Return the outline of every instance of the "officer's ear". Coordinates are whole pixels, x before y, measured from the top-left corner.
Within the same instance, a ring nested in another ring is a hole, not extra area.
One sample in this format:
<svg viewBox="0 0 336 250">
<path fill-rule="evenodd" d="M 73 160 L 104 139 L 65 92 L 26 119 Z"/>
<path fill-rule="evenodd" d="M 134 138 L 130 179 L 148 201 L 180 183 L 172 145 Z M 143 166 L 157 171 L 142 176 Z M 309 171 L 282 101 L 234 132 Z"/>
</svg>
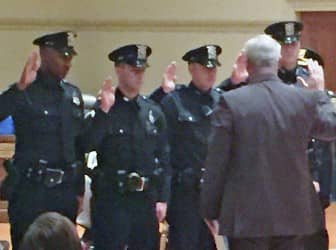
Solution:
<svg viewBox="0 0 336 250">
<path fill-rule="evenodd" d="M 188 70 L 190 74 L 192 74 L 194 70 L 195 66 L 194 65 L 196 64 L 188 62 Z"/>
<path fill-rule="evenodd" d="M 117 74 L 118 74 L 119 71 L 120 73 L 121 68 L 120 70 L 121 66 L 122 65 L 115 63 L 114 65 L 114 69 Z"/>
</svg>

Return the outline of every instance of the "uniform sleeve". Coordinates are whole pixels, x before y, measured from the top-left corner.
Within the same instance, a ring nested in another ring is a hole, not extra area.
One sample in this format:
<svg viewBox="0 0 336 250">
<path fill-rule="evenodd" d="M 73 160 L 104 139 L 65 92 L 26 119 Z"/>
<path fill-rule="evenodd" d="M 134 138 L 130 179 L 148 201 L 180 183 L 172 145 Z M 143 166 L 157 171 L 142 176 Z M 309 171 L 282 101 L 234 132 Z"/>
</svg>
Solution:
<svg viewBox="0 0 336 250">
<path fill-rule="evenodd" d="M 177 112 L 176 107 L 171 96 L 169 95 L 168 95 L 162 100 L 161 104 L 163 112 L 164 112 L 167 124 L 167 134 L 170 145 L 173 145 L 173 141 L 178 138 L 176 137 L 177 121 Z"/>
<path fill-rule="evenodd" d="M 150 99 L 159 104 L 160 104 L 163 98 L 167 95 L 161 87 L 160 87 L 156 89 L 149 95 L 149 97 Z"/>
<path fill-rule="evenodd" d="M 325 92 L 319 91 L 314 91 L 313 97 L 314 99 L 314 113 L 313 120 L 314 118 L 313 126 L 311 132 L 311 137 L 327 141 L 331 141 L 336 139 L 336 107 L 334 103 L 332 103 L 330 99 Z"/>
<path fill-rule="evenodd" d="M 17 107 L 17 104 L 20 97 L 24 96 L 24 91 L 19 91 L 21 90 L 17 89 L 16 84 L 13 84 L 6 90 L 0 94 L 0 120 L 2 120 L 9 116 L 14 114 Z"/>
<path fill-rule="evenodd" d="M 104 113 L 100 108 L 96 108 L 93 112 L 92 110 L 92 115 L 88 115 L 85 119 L 85 133 L 83 133 L 81 140 L 84 146 L 84 151 L 87 152 L 93 151 L 97 149 L 100 143 L 104 137 L 106 133 L 106 131 L 108 120 L 108 114 Z"/>
<path fill-rule="evenodd" d="M 163 170 L 162 183 L 161 187 L 159 190 L 159 201 L 165 202 L 169 202 L 168 201 L 170 197 L 171 183 L 172 172 L 171 170 L 170 157 L 170 147 L 168 142 L 167 125 L 166 120 L 163 114 L 162 113 L 161 126 L 162 128 L 159 136 L 158 145 L 158 154 L 160 161 L 162 172 Z"/>
<path fill-rule="evenodd" d="M 230 157 L 232 138 L 232 115 L 222 96 L 220 101 L 212 116 L 212 122 L 211 120 L 212 129 L 209 141 L 208 152 L 205 167 L 204 181 L 201 190 L 201 213 L 204 218 L 211 219 L 217 219 L 220 213 L 221 203 L 224 190 L 227 170 Z"/>
<path fill-rule="evenodd" d="M 226 79 L 219 84 L 218 87 L 219 88 L 224 91 L 229 91 L 243 86 L 247 84 L 248 83 L 244 82 L 238 84 L 234 84 L 231 80 L 231 78 L 228 78 Z"/>
<path fill-rule="evenodd" d="M 78 135 L 77 135 L 75 139 L 76 151 L 76 157 L 81 163 L 78 170 L 78 176 L 76 186 L 78 187 L 77 194 L 80 196 L 84 195 L 85 189 L 85 175 L 84 177 L 85 169 L 85 164 L 84 166 L 85 160 L 85 153 L 83 144 L 81 140 L 82 136 L 83 129 L 85 125 L 84 122 L 84 105 L 82 96 L 80 91 L 77 88 L 78 95 L 80 99 L 80 109 L 82 114 L 81 115 L 81 123 L 80 127 L 82 128 Z"/>
</svg>

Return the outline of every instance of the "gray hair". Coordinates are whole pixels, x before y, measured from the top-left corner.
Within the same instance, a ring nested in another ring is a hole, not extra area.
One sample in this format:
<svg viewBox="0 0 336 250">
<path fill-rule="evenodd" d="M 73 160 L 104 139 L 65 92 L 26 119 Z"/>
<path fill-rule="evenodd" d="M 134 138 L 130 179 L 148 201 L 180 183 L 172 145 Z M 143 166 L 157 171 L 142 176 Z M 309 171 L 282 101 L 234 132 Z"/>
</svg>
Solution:
<svg viewBox="0 0 336 250">
<path fill-rule="evenodd" d="M 280 44 L 268 35 L 262 34 L 263 35 L 258 35 L 250 39 L 246 42 L 244 46 L 244 50 L 248 60 L 248 62 L 258 67 L 264 67 L 277 66 L 279 60 L 281 56 L 281 48 Z"/>
</svg>

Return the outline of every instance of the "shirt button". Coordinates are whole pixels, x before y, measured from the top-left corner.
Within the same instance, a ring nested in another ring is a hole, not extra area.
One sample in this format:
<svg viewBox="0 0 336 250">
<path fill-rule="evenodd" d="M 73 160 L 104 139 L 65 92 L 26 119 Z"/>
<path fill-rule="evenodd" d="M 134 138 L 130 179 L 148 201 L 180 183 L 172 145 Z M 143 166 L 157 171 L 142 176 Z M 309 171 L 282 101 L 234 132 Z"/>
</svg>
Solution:
<svg viewBox="0 0 336 250">
<path fill-rule="evenodd" d="M 44 110 L 44 114 L 47 115 L 48 115 L 48 111 L 46 110 Z"/>
</svg>

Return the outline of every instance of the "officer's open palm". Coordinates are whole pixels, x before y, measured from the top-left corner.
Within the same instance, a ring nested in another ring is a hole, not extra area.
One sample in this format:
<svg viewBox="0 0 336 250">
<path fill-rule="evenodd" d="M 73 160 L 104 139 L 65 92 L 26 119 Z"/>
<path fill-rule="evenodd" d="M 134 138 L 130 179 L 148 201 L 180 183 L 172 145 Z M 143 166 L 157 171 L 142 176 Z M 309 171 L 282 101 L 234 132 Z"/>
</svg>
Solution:
<svg viewBox="0 0 336 250">
<path fill-rule="evenodd" d="M 35 79 L 37 74 L 37 72 L 40 66 L 40 64 L 37 51 L 33 51 L 28 58 L 25 65 L 21 75 L 20 79 L 17 84 L 18 89 L 23 90 L 27 88 Z"/>
<path fill-rule="evenodd" d="M 247 67 L 247 57 L 245 53 L 241 51 L 238 55 L 233 66 L 233 69 L 230 80 L 231 78 L 232 83 L 237 84 L 241 83 L 247 80 L 248 76 Z"/>
<path fill-rule="evenodd" d="M 324 70 L 323 69 L 321 65 L 319 65 L 317 61 L 313 60 L 308 60 L 308 68 L 310 75 L 309 77 L 311 81 L 312 82 L 316 84 L 310 84 L 316 89 L 320 90 L 324 90 L 325 86 Z"/>
<path fill-rule="evenodd" d="M 114 105 L 115 101 L 115 89 L 112 85 L 112 79 L 111 77 L 107 77 L 104 81 L 101 89 L 98 94 L 97 98 L 100 102 L 100 108 L 103 112 L 108 113 L 111 107 Z"/>
<path fill-rule="evenodd" d="M 318 62 L 314 60 L 308 58 L 307 63 L 309 74 L 310 75 L 306 78 L 301 77 L 297 77 L 298 82 L 299 82 L 306 87 L 310 89 L 320 90 L 324 90 L 325 86 L 325 82 L 324 73 L 322 66 L 318 64 Z"/>
<path fill-rule="evenodd" d="M 176 73 L 176 62 L 174 61 L 167 66 L 163 74 L 163 78 L 161 87 L 165 93 L 168 93 L 174 90 L 175 89 Z"/>
</svg>

